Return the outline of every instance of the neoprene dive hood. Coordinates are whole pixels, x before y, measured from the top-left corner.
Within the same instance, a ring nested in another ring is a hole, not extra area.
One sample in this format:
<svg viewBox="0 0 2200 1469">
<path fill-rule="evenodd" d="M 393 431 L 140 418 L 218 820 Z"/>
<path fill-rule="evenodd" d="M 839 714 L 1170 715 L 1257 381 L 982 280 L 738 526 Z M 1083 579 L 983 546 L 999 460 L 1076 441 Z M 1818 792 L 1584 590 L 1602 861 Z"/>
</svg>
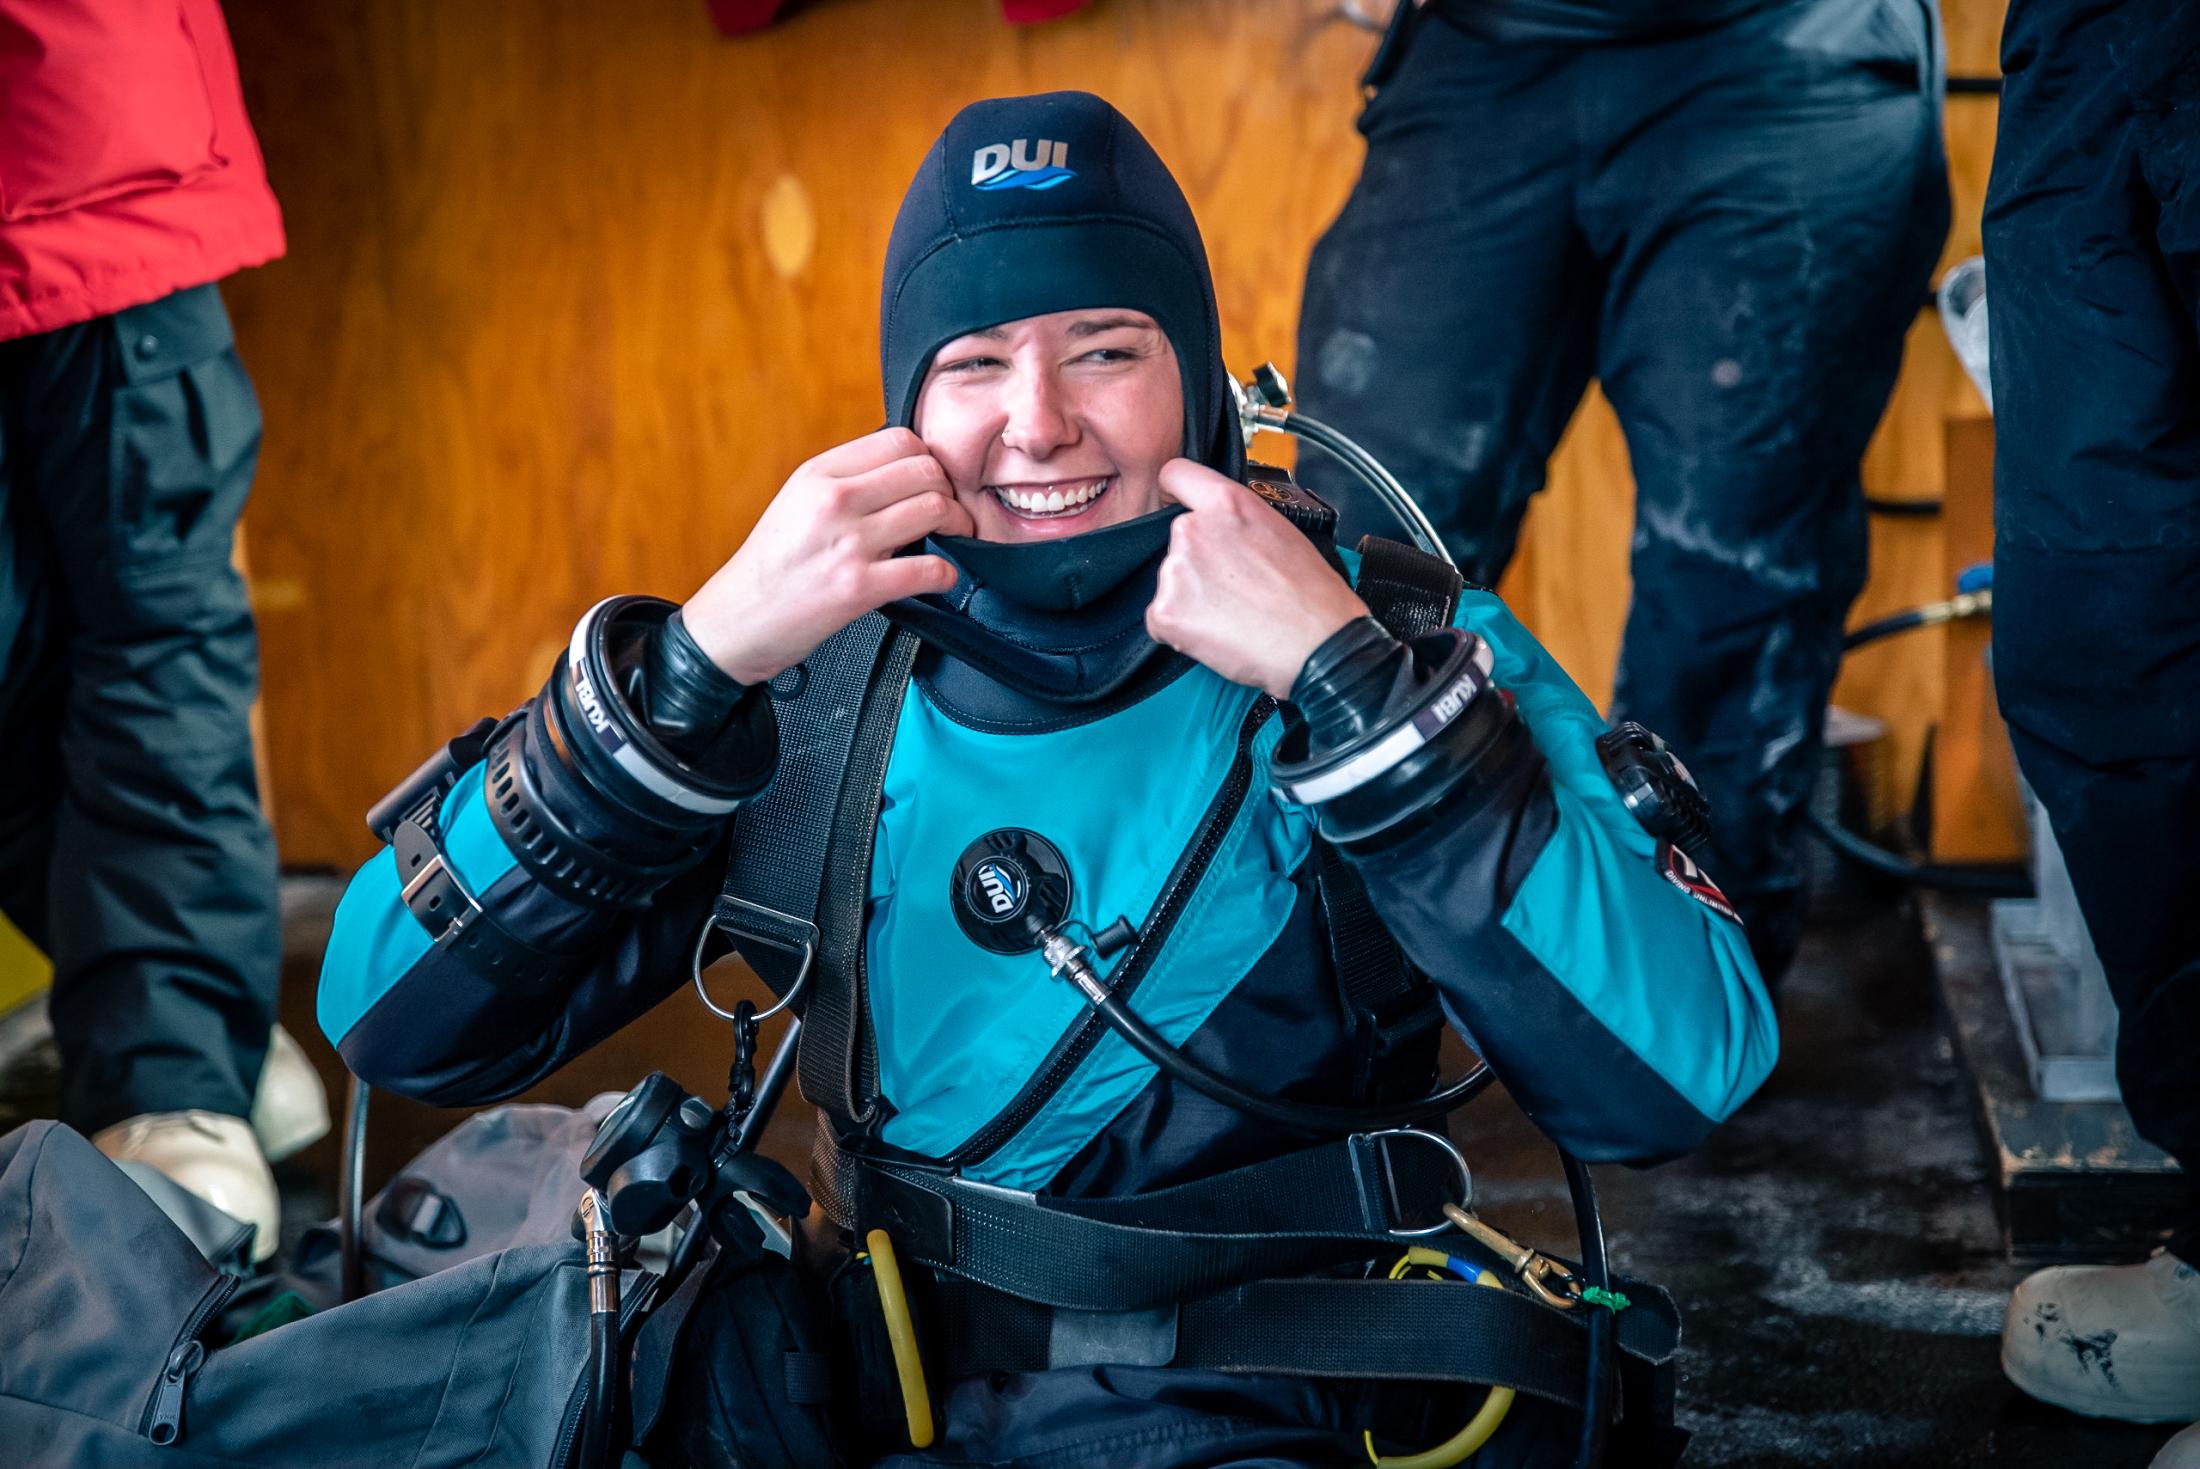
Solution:
<svg viewBox="0 0 2200 1469">
<path fill-rule="evenodd" d="M 1220 348 L 1218 313 L 1204 245 L 1186 199 L 1158 155 L 1121 112 L 1087 92 L 1060 92 L 977 102 L 958 113 L 928 152 L 904 198 L 890 237 L 882 284 L 880 343 L 887 420 L 911 428 L 925 375 L 942 345 L 969 332 L 1059 310 L 1120 307 L 1144 311 L 1158 323 L 1178 359 L 1184 402 L 1184 455 L 1238 479 L 1244 472 L 1243 438 Z M 1021 545 L 938 536 L 929 545 L 963 572 L 961 583 L 947 596 L 909 599 L 882 610 L 963 667 L 932 670 L 970 702 L 993 704 L 967 675 L 972 672 L 1045 704 L 1089 705 L 1159 679 L 1177 656 L 1146 638 L 1143 617 L 1177 506 L 1079 536 Z"/>
<path fill-rule="evenodd" d="M 924 375 L 941 345 L 965 333 L 1031 316 L 1083 308 L 1126 307 L 1150 314 L 1171 342 L 1183 377 L 1186 455 L 1234 478 L 1243 478 L 1243 443 L 1220 346 L 1219 320 L 1206 252 L 1189 204 L 1162 160 L 1126 117 L 1088 92 L 1058 92 L 977 102 L 958 112 L 926 155 L 905 195 L 890 236 L 883 274 L 880 335 L 886 418 L 891 425 L 911 426 Z"/>
</svg>

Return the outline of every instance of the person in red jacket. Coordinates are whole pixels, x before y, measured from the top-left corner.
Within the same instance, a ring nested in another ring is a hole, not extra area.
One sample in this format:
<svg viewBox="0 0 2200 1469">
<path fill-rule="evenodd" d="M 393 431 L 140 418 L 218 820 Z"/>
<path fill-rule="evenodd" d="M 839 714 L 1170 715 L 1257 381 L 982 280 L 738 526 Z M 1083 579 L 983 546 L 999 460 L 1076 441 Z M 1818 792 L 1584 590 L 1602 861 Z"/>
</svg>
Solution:
<svg viewBox="0 0 2200 1469">
<path fill-rule="evenodd" d="M 243 104 L 234 56 L 217 0 L 0 0 L 0 772 L 0 907 L 54 962 L 51 1015 L 62 1068 L 61 1116 L 112 1157 L 146 1163 L 258 1228 L 261 1258 L 276 1246 L 277 1193 L 247 1118 L 271 1040 L 280 950 L 274 846 L 258 798 L 248 718 L 257 683 L 256 631 L 232 543 L 257 460 L 262 420 L 214 281 L 283 253 L 283 226 Z"/>
</svg>

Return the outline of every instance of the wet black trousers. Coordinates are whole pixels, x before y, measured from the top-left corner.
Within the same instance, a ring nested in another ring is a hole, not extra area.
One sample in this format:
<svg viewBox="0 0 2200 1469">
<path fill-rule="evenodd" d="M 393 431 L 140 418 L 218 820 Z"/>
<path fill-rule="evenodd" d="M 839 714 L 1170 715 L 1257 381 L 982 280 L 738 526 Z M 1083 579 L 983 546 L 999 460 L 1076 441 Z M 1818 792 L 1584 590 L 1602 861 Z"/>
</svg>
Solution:
<svg viewBox="0 0 2200 1469">
<path fill-rule="evenodd" d="M 1303 407 L 1364 443 L 1421 501 L 1472 580 L 1496 582 L 1561 433 L 1592 378 L 1599 379 L 1625 430 L 1637 486 L 1633 579 L 1614 715 L 1642 720 L 1676 745 L 1714 803 L 1718 832 L 1708 868 L 1741 908 L 1768 978 L 1791 958 L 1801 927 L 1800 830 L 1846 612 L 1863 582 L 1867 547 L 1858 460 L 1882 412 L 1948 221 L 1937 24 L 1928 0 L 1801 0 L 1706 31 L 1649 43 L 1581 47 L 1498 45 L 1426 18 L 1360 119 L 1368 154 L 1354 192 L 1312 255 L 1300 328 L 1297 387 Z M 1300 477 L 1343 504 L 1347 533 L 1396 530 L 1367 494 L 1311 452 Z"/>
<path fill-rule="evenodd" d="M 273 843 L 258 802 L 248 718 L 257 680 L 257 638 L 243 583 L 231 564 L 233 534 L 257 462 L 261 417 L 217 291 L 211 284 L 84 324 L 0 344 L 0 908 L 54 960 L 51 1012 L 63 1068 L 62 1119 L 86 1133 L 141 1112 L 199 1108 L 246 1116 L 273 1025 L 280 942 Z"/>
<path fill-rule="evenodd" d="M 2024 774 L 2048 810 L 2120 1012 L 2118 1079 L 2137 1130 L 2200 1176 L 2200 1072 L 2192 1054 L 2200 1029 L 2200 10 L 2182 0 L 2092 0 L 2083 4 L 2014 0 L 2003 37 L 2005 82 L 1985 226 L 1997 440 L 1994 653 L 1997 692 Z M 2200 1262 L 2200 1200 L 2176 1250 Z"/>
</svg>

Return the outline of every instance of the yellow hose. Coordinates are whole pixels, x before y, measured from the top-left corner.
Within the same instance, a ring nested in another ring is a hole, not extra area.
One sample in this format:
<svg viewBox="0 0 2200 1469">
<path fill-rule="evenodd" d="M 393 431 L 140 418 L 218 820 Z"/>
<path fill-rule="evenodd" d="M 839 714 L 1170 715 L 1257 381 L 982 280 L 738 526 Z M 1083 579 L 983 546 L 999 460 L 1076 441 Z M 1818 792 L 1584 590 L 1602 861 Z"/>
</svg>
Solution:
<svg viewBox="0 0 2200 1469">
<path fill-rule="evenodd" d="M 883 1230 L 873 1229 L 865 1236 L 898 1377 L 911 1444 L 917 1450 L 929 1447 L 934 1440 L 935 1428 L 918 1343 L 898 1262 L 890 1237 Z"/>
<path fill-rule="evenodd" d="M 1505 1418 L 1516 1396 L 1514 1388 L 1493 1386 L 1477 1412 L 1460 1431 L 1442 1443 L 1413 1455 L 1385 1456 L 1377 1454 L 1371 1430 L 1363 1435 L 1368 1456 L 1376 1469 L 1451 1469 L 1487 1443 Z M 1402 1279 L 1413 1266 L 1428 1267 L 1433 1278 L 1435 1271 L 1451 1269 L 1450 1259 L 1441 1251 L 1415 1245 L 1391 1268 L 1390 1279 Z M 1483 1269 L 1474 1278 L 1479 1285 L 1502 1289 L 1502 1281 L 1493 1272 Z"/>
</svg>

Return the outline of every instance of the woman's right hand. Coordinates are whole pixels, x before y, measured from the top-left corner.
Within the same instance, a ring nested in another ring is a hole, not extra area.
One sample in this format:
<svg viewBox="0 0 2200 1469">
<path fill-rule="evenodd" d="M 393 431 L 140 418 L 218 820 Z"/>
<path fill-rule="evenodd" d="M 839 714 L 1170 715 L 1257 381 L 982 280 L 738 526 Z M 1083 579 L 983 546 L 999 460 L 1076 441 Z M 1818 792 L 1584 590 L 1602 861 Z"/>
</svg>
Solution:
<svg viewBox="0 0 2200 1469">
<path fill-rule="evenodd" d="M 690 635 L 719 668 L 744 684 L 760 684 L 809 655 L 819 644 L 863 614 L 903 597 L 947 591 L 957 581 L 954 567 L 936 554 L 895 557 L 896 550 L 936 533 L 970 536 L 976 531 L 970 515 L 955 499 L 948 476 L 913 431 L 895 426 L 837 446 L 802 464 L 776 495 L 740 548 L 683 607 L 682 620 Z"/>
</svg>

